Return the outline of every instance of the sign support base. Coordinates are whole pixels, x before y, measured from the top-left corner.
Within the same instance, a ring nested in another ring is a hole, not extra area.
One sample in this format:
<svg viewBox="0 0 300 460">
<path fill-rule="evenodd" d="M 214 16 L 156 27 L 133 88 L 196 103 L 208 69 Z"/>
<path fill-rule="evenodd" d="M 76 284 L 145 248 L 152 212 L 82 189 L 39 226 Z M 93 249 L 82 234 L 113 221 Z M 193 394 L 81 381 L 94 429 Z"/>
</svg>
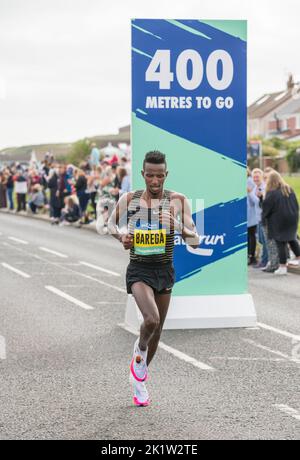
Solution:
<svg viewBox="0 0 300 460">
<path fill-rule="evenodd" d="M 256 312 L 252 296 L 251 294 L 239 294 L 237 295 L 182 296 L 171 297 L 171 303 L 164 327 L 165 330 L 180 329 L 202 329 L 225 328 L 234 328 L 255 327 L 257 320 Z M 141 314 L 132 295 L 128 295 L 125 319 L 126 325 L 138 331 L 143 319 Z"/>
</svg>

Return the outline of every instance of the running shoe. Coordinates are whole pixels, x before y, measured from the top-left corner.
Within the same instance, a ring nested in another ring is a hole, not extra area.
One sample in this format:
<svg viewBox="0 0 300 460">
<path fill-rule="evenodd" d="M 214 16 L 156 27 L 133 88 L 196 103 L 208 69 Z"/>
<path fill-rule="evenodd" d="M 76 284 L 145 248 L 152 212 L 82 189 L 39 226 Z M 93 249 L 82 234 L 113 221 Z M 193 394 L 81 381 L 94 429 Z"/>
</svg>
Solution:
<svg viewBox="0 0 300 460">
<path fill-rule="evenodd" d="M 292 259 L 294 260 L 290 260 L 288 263 L 288 265 L 292 267 L 296 267 L 300 266 L 300 260 L 298 259 Z"/>
<path fill-rule="evenodd" d="M 148 376 L 148 372 L 146 360 L 147 353 L 146 352 L 145 360 L 140 350 L 138 345 L 139 339 L 135 342 L 133 357 L 130 365 L 130 369 L 131 373 L 135 379 L 135 380 L 139 382 L 143 382 L 147 380 Z"/>
<path fill-rule="evenodd" d="M 281 266 L 273 273 L 278 276 L 287 275 L 287 267 L 285 266 Z"/>
<path fill-rule="evenodd" d="M 133 399 L 133 404 L 138 407 L 145 407 L 150 405 L 150 401 L 148 392 L 146 386 L 144 382 L 139 382 L 135 379 L 131 373 L 130 374 L 130 381 L 132 385 L 134 394 Z"/>
</svg>

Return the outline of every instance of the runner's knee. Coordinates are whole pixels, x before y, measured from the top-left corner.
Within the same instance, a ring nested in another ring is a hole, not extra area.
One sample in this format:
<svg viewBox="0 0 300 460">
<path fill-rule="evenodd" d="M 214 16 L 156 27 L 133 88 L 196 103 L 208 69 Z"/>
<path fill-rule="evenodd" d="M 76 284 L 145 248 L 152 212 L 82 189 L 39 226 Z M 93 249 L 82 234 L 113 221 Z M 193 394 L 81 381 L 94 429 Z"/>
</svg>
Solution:
<svg viewBox="0 0 300 460">
<path fill-rule="evenodd" d="M 150 330 L 152 331 L 156 331 L 160 326 L 160 319 L 158 315 L 153 314 L 151 315 L 147 315 L 144 320 L 145 327 Z"/>
</svg>

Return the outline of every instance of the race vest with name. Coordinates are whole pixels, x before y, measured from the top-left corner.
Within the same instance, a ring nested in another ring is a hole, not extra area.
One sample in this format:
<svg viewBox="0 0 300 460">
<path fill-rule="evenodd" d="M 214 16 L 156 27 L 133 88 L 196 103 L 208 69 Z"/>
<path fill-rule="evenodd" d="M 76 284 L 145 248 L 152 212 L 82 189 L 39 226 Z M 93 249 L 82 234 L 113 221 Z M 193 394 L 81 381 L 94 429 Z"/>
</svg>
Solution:
<svg viewBox="0 0 300 460">
<path fill-rule="evenodd" d="M 170 191 L 164 191 L 163 197 L 157 208 L 148 208 L 140 206 L 140 200 L 143 190 L 137 190 L 133 195 L 128 208 L 128 225 L 129 233 L 133 235 L 134 242 L 133 247 L 130 251 L 130 260 L 145 263 L 167 263 L 173 261 L 174 237 L 174 230 L 164 227 L 159 221 L 159 214 L 162 210 L 170 212 Z"/>
<path fill-rule="evenodd" d="M 166 229 L 162 228 L 159 228 L 159 225 L 152 224 L 150 225 L 146 222 L 139 221 L 136 226 L 134 230 L 134 250 L 135 254 L 145 255 L 164 254 L 166 249 Z"/>
</svg>

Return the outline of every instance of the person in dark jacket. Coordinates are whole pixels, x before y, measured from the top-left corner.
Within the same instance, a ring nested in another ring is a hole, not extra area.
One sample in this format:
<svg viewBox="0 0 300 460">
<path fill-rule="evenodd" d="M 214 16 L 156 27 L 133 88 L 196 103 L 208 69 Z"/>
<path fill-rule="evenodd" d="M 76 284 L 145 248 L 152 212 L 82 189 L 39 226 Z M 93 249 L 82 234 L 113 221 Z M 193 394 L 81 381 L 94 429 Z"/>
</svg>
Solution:
<svg viewBox="0 0 300 460">
<path fill-rule="evenodd" d="M 295 255 L 299 265 L 300 261 L 300 247 L 297 238 L 297 230 L 299 218 L 299 205 L 295 194 L 288 184 L 286 184 L 278 172 L 274 171 L 269 174 L 267 183 L 265 200 L 263 202 L 263 217 L 267 220 L 268 235 L 276 241 L 279 255 L 280 266 L 274 273 L 277 275 L 283 275 L 287 274 L 287 243 Z"/>
<path fill-rule="evenodd" d="M 87 178 L 85 173 L 83 170 L 79 169 L 77 173 L 76 178 L 75 187 L 80 206 L 80 211 L 83 219 L 82 223 L 88 223 L 89 221 L 87 210 L 87 208 L 90 196 L 87 189 Z"/>
<path fill-rule="evenodd" d="M 63 195 L 61 191 L 61 187 L 63 186 L 61 182 L 61 177 L 59 169 L 56 166 L 51 172 L 49 177 L 47 178 L 48 186 L 50 193 L 50 215 L 52 224 L 58 224 L 61 216 L 61 211 L 64 205 L 64 199 Z"/>
</svg>

